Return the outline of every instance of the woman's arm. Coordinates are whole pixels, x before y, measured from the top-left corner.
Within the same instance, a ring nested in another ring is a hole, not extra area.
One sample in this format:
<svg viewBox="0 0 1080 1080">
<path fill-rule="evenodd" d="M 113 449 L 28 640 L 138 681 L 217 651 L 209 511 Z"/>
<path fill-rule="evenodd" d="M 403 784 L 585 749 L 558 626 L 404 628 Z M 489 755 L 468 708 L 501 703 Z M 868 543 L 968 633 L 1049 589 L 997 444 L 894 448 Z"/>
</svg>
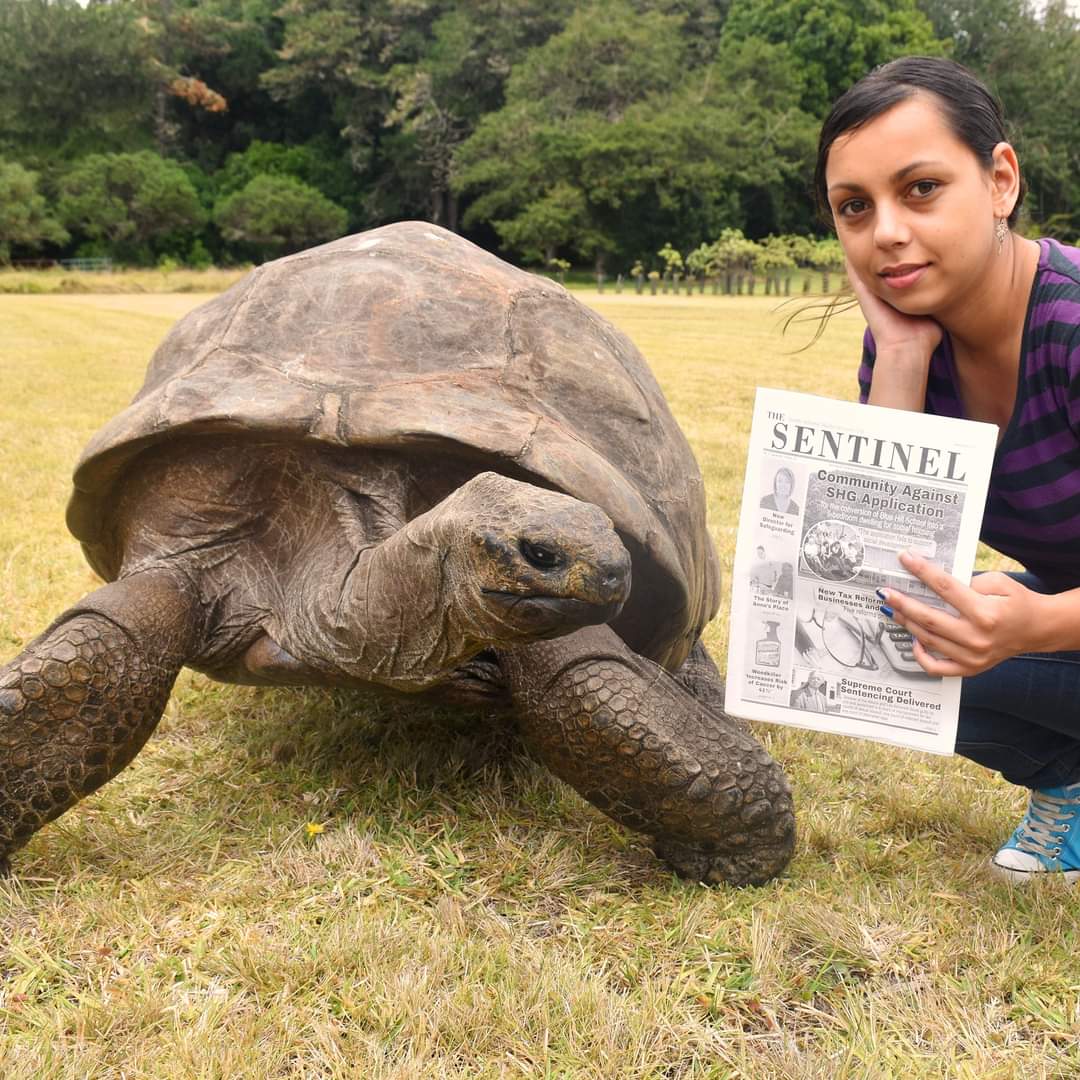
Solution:
<svg viewBox="0 0 1080 1080">
<path fill-rule="evenodd" d="M 868 403 L 876 405 L 918 412 L 923 411 L 931 357 L 942 338 L 942 328 L 932 318 L 904 315 L 877 296 L 849 265 L 848 278 L 876 343 L 876 353 Z"/>
</svg>

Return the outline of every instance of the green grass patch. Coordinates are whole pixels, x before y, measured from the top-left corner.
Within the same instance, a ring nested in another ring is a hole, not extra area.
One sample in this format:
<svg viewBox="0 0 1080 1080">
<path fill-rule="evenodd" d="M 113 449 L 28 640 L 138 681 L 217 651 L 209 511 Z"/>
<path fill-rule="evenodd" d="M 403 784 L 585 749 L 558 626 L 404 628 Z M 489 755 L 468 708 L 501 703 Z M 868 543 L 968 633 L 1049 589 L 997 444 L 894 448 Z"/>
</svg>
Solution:
<svg viewBox="0 0 1080 1080">
<path fill-rule="evenodd" d="M 763 725 L 756 731 L 790 773 L 800 826 L 797 854 L 784 878 L 759 889 L 700 888 L 672 878 L 636 836 L 621 830 L 529 760 L 506 725 L 489 718 L 376 702 L 348 693 L 227 687 L 184 673 L 156 736 L 121 776 L 32 839 L 0 893 L 0 1074 L 6 1078 L 427 1077 L 719 1078 L 1072 1077 L 1080 1074 L 1076 898 L 1058 887 L 1016 892 L 987 880 L 984 861 L 1021 812 L 1022 795 L 973 764 Z M 87 437 L 134 394 L 153 346 L 195 296 L 1 296 L 0 471 L 8 491 L 0 521 L 0 659 L 7 659 L 96 582 L 62 523 L 71 467 Z M 842 315 L 811 350 L 793 355 L 765 298 L 583 296 L 633 337 L 651 362 L 705 470 L 712 534 L 730 571 L 753 387 L 760 383 L 851 398 L 862 324 Z M 709 646 L 722 661 L 728 634 L 725 611 L 707 633 Z"/>
</svg>

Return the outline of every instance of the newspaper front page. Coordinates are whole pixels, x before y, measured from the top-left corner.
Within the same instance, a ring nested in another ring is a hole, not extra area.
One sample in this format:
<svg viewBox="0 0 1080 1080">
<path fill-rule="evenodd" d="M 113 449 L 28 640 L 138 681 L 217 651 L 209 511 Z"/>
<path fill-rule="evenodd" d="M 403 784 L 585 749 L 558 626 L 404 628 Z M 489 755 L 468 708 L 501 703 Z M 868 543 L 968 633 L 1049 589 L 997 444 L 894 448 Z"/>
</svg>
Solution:
<svg viewBox="0 0 1080 1080">
<path fill-rule="evenodd" d="M 877 588 L 894 588 L 942 607 L 940 599 L 901 567 L 897 554 L 905 549 L 919 552 L 965 582 L 970 580 L 997 436 L 995 425 L 911 413 L 759 387 L 756 396 L 733 575 L 726 708 L 735 716 L 878 740 L 942 754 L 954 752 L 961 679 L 928 676 L 913 658 L 910 635 L 881 612 Z"/>
</svg>

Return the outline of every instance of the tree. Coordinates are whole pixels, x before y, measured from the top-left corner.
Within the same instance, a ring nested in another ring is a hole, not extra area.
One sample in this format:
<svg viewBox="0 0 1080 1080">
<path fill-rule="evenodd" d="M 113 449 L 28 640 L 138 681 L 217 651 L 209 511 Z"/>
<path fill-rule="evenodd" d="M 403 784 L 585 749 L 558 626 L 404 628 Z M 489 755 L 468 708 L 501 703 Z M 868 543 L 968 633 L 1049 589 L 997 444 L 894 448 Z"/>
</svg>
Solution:
<svg viewBox="0 0 1080 1080">
<path fill-rule="evenodd" d="M 734 0 L 723 30 L 726 41 L 754 38 L 788 46 L 805 78 L 805 90 L 799 103 L 806 111 L 821 116 L 840 93 L 877 65 L 904 55 L 944 55 L 948 45 L 936 38 L 931 22 L 916 5 L 916 0 Z"/>
<path fill-rule="evenodd" d="M 767 296 L 772 290 L 779 296 L 781 278 L 787 278 L 789 292 L 791 273 L 796 265 L 789 242 L 789 237 L 770 235 L 761 244 L 755 259 L 755 270 L 763 274 L 765 278 L 765 289 Z"/>
<path fill-rule="evenodd" d="M 951 42 L 953 58 L 969 67 L 981 69 L 999 53 L 1006 38 L 1024 34 L 1036 20 L 1028 0 L 918 0 L 918 7 L 929 19 L 937 37 Z"/>
<path fill-rule="evenodd" d="M 506 95 L 509 101 L 543 101 L 544 114 L 549 120 L 571 120 L 583 113 L 596 113 L 611 123 L 623 117 L 630 105 L 663 90 L 675 88 L 682 80 L 685 46 L 680 32 L 682 20 L 653 11 L 638 11 L 624 0 L 595 2 L 575 10 L 562 30 L 541 46 L 530 51 L 511 75 Z"/>
<path fill-rule="evenodd" d="M 673 277 L 677 273 L 681 273 L 684 267 L 684 260 L 682 254 L 667 241 L 658 251 L 657 255 L 664 263 L 664 272 L 666 276 Z"/>
<path fill-rule="evenodd" d="M 759 247 L 752 241 L 747 239 L 740 229 L 728 228 L 723 230 L 712 244 L 712 261 L 715 271 L 723 275 L 725 293 L 742 292 L 743 277 L 752 264 Z"/>
<path fill-rule="evenodd" d="M 273 257 L 293 252 L 314 244 L 336 238 L 346 231 L 348 213 L 313 188 L 290 176 L 256 176 L 242 189 L 222 199 L 215 208 L 214 218 L 225 239 L 246 253 L 254 253 L 263 257 Z"/>
<path fill-rule="evenodd" d="M 356 180 L 348 165 L 336 155 L 325 136 L 318 136 L 303 145 L 290 145 L 253 140 L 243 152 L 230 154 L 213 179 L 219 197 L 239 191 L 260 175 L 291 177 L 319 191 L 332 201 L 352 211 L 350 217 L 354 219 L 359 215 Z"/>
<path fill-rule="evenodd" d="M 278 140 L 284 136 L 304 142 L 320 129 L 306 117 L 295 119 L 287 109 L 277 108 L 260 82 L 262 74 L 280 62 L 277 56 L 281 35 L 277 0 L 128 0 L 138 8 L 141 22 L 151 39 L 158 81 L 154 105 L 155 132 L 159 151 L 196 161 L 204 170 L 215 171 L 228 153 L 243 148 L 251 139 Z"/>
<path fill-rule="evenodd" d="M 722 224 L 738 226 L 753 236 L 811 228 L 814 213 L 811 199 L 807 198 L 807 176 L 812 172 L 819 121 L 797 104 L 805 96 L 806 76 L 789 46 L 751 38 L 744 40 L 724 39 L 714 63 L 700 75 L 700 109 L 696 117 L 692 108 L 688 120 L 703 119 L 702 113 L 715 118 L 705 127 L 713 148 L 708 158 L 723 163 L 723 189 L 736 193 L 738 211 Z"/>
<path fill-rule="evenodd" d="M 151 38 L 137 22 L 134 7 L 123 3 L 95 3 L 85 7 L 75 0 L 5 0 L 0 5 L 0 107 L 0 151 L 19 158 L 25 164 L 42 166 L 57 159 L 70 160 L 87 152 L 128 149 L 147 145 L 151 137 L 153 95 L 157 83 Z"/>
<path fill-rule="evenodd" d="M 450 0 L 373 0 L 361 5 L 352 0 L 291 0 L 279 11 L 284 23 L 283 62 L 263 75 L 263 83 L 276 99 L 320 117 L 347 142 L 351 162 L 367 191 L 366 213 L 379 221 L 419 214 L 453 226 L 457 223 L 457 193 L 449 189 L 454 152 L 483 115 L 502 106 L 504 83 L 527 49 L 543 42 L 563 25 L 574 0 L 473 0 L 463 5 Z"/>
<path fill-rule="evenodd" d="M 225 30 L 225 21 L 179 0 L 132 0 L 140 16 L 138 23 L 148 36 L 152 52 L 155 81 L 154 132 L 158 151 L 165 157 L 175 148 L 179 127 L 170 114 L 171 99 L 182 101 L 195 108 L 211 113 L 222 113 L 228 109 L 227 99 L 178 59 L 181 43 L 193 43 L 204 51 L 226 48 L 211 42 Z"/>
<path fill-rule="evenodd" d="M 10 261 L 11 249 L 17 247 L 36 250 L 47 244 L 61 244 L 67 241 L 68 234 L 50 213 L 45 199 L 37 190 L 38 175 L 15 163 L 0 159 L 0 263 L 6 264 Z"/>
<path fill-rule="evenodd" d="M 120 259 L 138 262 L 152 261 L 155 255 L 182 238 L 190 240 L 192 233 L 207 219 L 195 188 L 182 166 L 147 150 L 133 153 L 97 154 L 84 157 L 61 178 L 58 215 L 73 232 L 93 240 L 101 241 Z"/>
<path fill-rule="evenodd" d="M 351 167 L 365 185 L 371 216 L 382 219 L 408 215 L 422 195 L 422 181 L 417 181 L 415 161 L 410 160 L 412 140 L 400 138 L 395 123 L 386 124 L 396 98 L 388 72 L 397 65 L 417 61 L 430 37 L 435 13 L 433 3 L 397 4 L 392 0 L 374 0 L 361 6 L 350 0 L 289 0 L 278 11 L 283 24 L 280 63 L 262 73 L 261 84 L 277 103 L 290 111 L 310 117 L 316 128 L 343 140 Z M 386 168 L 387 157 L 394 167 Z"/>
<path fill-rule="evenodd" d="M 714 244 L 702 243 L 687 255 L 685 262 L 688 272 L 704 280 L 716 273 L 718 269 L 716 248 Z"/>
<path fill-rule="evenodd" d="M 538 198 L 525 205 L 515 217 L 493 223 L 504 242 L 521 253 L 525 263 L 548 265 L 555 259 L 557 250 L 586 249 L 590 246 L 587 237 L 590 226 L 586 201 L 582 191 L 560 180 Z M 594 238 L 593 245 L 601 243 L 600 238 Z"/>
<path fill-rule="evenodd" d="M 178 123 L 169 108 L 202 114 L 224 112 L 227 99 L 204 80 L 189 61 L 196 56 L 229 51 L 228 32 L 236 26 L 209 10 L 229 0 L 213 0 L 210 4 L 181 0 L 4 0 L 0 5 L 0 66 L 5 73 L 0 85 L 0 148 L 38 165 L 70 160 L 88 152 L 125 151 L 143 148 L 157 140 L 159 150 L 172 149 Z"/>
<path fill-rule="evenodd" d="M 815 240 L 809 236 L 788 234 L 784 237 L 790 257 L 797 268 L 808 268 L 813 266 L 815 250 Z M 804 274 L 802 280 L 802 288 L 804 293 L 809 292 L 812 286 L 810 274 Z"/>
<path fill-rule="evenodd" d="M 954 57 L 982 76 L 1004 105 L 1010 139 L 1016 146 L 1030 191 L 1025 208 L 1037 222 L 1059 231 L 1067 239 L 1080 234 L 1080 110 L 1075 106 L 1080 97 L 1080 17 L 1060 0 L 1036 6 L 1020 0 L 920 0 L 940 36 L 949 36 L 954 41 Z"/>
<path fill-rule="evenodd" d="M 810 236 L 796 235 L 788 235 L 784 237 L 790 254 L 796 265 L 800 267 L 806 267 L 812 265 L 814 250 L 814 241 Z"/>
<path fill-rule="evenodd" d="M 528 207 L 530 214 L 557 188 L 560 207 L 573 206 L 577 233 L 571 236 L 570 216 L 564 215 L 565 253 L 602 262 L 614 252 L 627 259 L 646 258 L 670 238 L 687 250 L 725 228 L 753 222 L 762 231 L 804 223 L 810 215 L 803 192 L 815 141 L 814 121 L 790 101 L 802 88 L 785 48 L 758 41 L 727 45 L 707 71 L 684 71 L 679 19 L 652 15 L 647 19 L 619 6 L 599 12 L 583 11 L 511 75 L 504 108 L 485 117 L 455 157 L 455 186 L 474 199 L 465 216 L 466 227 L 492 222 L 503 242 L 524 253 L 515 224 Z M 791 205 L 799 208 L 791 222 L 784 217 Z"/>
<path fill-rule="evenodd" d="M 469 4 L 437 4 L 441 10 L 431 26 L 430 43 L 414 58 L 397 63 L 388 74 L 395 100 L 383 123 L 398 133 L 386 143 L 386 149 L 409 164 L 409 171 L 428 189 L 428 217 L 456 231 L 459 223 L 459 198 L 451 183 L 457 147 L 472 133 L 482 116 L 502 105 L 505 79 L 531 46 L 542 44 L 564 24 L 572 4 L 567 0 L 543 3 L 536 0 L 474 0 Z"/>
<path fill-rule="evenodd" d="M 536 230 L 527 221 L 550 217 L 557 205 L 569 252 L 594 259 L 599 272 L 609 254 L 619 249 L 620 166 L 626 178 L 636 174 L 629 144 L 650 137 L 643 127 L 651 122 L 633 108 L 656 90 L 674 86 L 682 79 L 679 19 L 650 13 L 640 15 L 626 3 L 596 4 L 574 11 L 563 30 L 529 53 L 508 80 L 506 106 L 486 116 L 454 158 L 455 190 L 478 196 L 465 217 L 465 224 L 493 223 L 503 241 L 523 252 L 536 250 Z M 577 232 L 566 237 L 570 221 Z"/>
<path fill-rule="evenodd" d="M 836 237 L 828 237 L 815 242 L 811 258 L 813 266 L 822 272 L 822 291 L 826 293 L 830 292 L 830 277 L 833 272 L 839 272 L 844 270 L 846 262 L 842 247 Z"/>
<path fill-rule="evenodd" d="M 348 211 L 350 229 L 411 216 L 427 217 L 538 264 L 562 257 L 620 271 L 651 258 L 665 241 L 688 253 L 734 228 L 749 237 L 810 232 L 817 225 L 807 187 L 820 117 L 833 97 L 874 65 L 904 53 L 948 53 L 970 66 L 1002 97 L 1030 191 L 1026 204 L 1039 229 L 1070 240 L 1080 232 L 1080 28 L 1071 0 L 661 0 L 167 0 L 0 0 L 0 155 L 40 174 L 40 189 L 51 199 L 63 174 L 85 156 L 153 148 L 185 170 L 207 211 L 260 176 L 292 177 Z M 182 231 L 148 241 L 94 239 L 76 227 L 76 243 L 112 244 L 117 257 L 185 256 L 195 236 Z M 218 228 L 210 224 L 198 237 L 209 253 L 224 251 Z"/>
</svg>

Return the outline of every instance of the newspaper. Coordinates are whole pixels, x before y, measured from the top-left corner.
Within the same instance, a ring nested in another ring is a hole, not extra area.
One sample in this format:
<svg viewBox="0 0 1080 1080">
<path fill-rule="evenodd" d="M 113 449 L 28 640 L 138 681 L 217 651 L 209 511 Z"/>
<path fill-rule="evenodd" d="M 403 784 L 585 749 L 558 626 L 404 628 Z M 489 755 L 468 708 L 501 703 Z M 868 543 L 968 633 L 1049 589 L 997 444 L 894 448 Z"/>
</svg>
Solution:
<svg viewBox="0 0 1080 1080">
<path fill-rule="evenodd" d="M 891 587 L 943 607 L 936 595 L 900 567 L 897 553 L 906 549 L 921 553 L 964 582 L 970 581 L 997 435 L 994 425 L 905 412 L 759 387 L 756 396 L 733 573 L 726 707 L 735 716 L 878 740 L 942 754 L 954 752 L 961 679 L 928 676 L 913 658 L 910 635 L 882 613 L 875 589 Z"/>
</svg>

